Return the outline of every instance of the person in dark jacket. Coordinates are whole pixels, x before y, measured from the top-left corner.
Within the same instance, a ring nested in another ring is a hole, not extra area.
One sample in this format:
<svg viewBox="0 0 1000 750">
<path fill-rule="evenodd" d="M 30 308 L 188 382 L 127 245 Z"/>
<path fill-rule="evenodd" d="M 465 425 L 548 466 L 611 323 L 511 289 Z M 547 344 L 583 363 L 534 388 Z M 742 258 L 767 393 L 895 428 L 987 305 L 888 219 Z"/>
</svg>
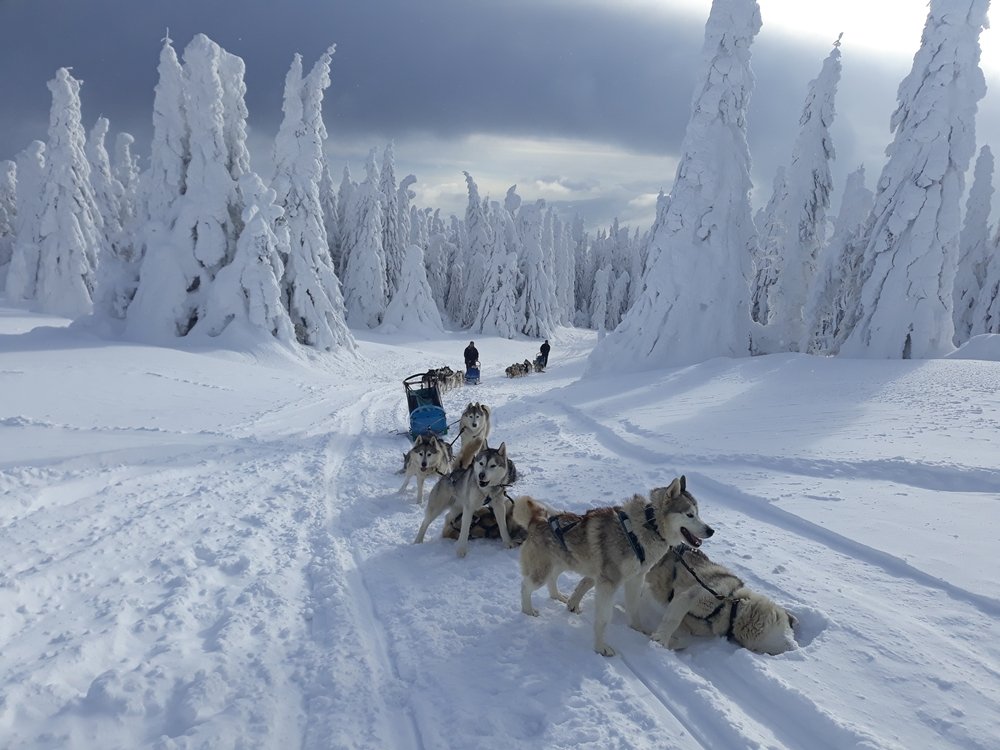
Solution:
<svg viewBox="0 0 1000 750">
<path fill-rule="evenodd" d="M 479 359 L 479 353 L 473 342 L 475 341 L 470 341 L 468 346 L 464 349 L 464 356 L 466 368 L 467 371 L 475 367 Z"/>
<path fill-rule="evenodd" d="M 540 352 L 542 364 L 543 367 L 547 367 L 549 354 L 550 350 L 550 346 L 548 340 L 546 339 L 540 348 Z"/>
</svg>

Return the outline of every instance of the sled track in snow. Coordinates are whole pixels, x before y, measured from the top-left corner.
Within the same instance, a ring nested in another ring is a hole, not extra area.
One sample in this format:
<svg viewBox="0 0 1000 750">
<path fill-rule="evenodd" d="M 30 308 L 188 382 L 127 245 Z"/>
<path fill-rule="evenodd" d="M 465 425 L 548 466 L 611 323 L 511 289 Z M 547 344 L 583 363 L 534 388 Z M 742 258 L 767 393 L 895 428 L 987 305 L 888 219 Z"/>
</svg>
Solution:
<svg viewBox="0 0 1000 750">
<path fill-rule="evenodd" d="M 688 476 L 697 478 L 698 486 L 710 488 L 727 507 L 757 521 L 775 526 L 795 535 L 811 540 L 841 554 L 880 569 L 888 575 L 907 579 L 918 585 L 938 590 L 955 599 L 974 607 L 984 614 L 994 618 L 1000 616 L 1000 600 L 973 592 L 926 573 L 899 558 L 843 536 L 775 506 L 758 497 L 746 493 L 733 486 L 713 480 L 702 474 L 687 472 Z M 624 459 L 669 466 L 681 460 L 691 463 L 705 463 L 706 459 L 695 460 L 690 457 L 669 456 L 629 442 L 575 408 L 562 404 L 557 404 L 567 416 L 590 432 L 601 445 Z M 714 463 L 727 463 L 727 458 L 713 458 Z M 984 476 L 993 476 L 996 472 L 985 472 Z M 978 484 L 975 491 L 983 491 Z"/>
</svg>

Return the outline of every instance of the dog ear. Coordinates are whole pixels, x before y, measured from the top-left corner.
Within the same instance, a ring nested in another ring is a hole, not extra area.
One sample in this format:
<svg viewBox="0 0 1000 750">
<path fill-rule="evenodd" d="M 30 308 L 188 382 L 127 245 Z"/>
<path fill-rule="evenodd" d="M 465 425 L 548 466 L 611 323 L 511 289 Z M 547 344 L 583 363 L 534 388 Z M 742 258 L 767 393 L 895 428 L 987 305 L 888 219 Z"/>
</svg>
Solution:
<svg viewBox="0 0 1000 750">
<path fill-rule="evenodd" d="M 469 410 L 473 408 L 473 403 L 471 402 L 469 402 L 466 408 L 466 410 Z"/>
<path fill-rule="evenodd" d="M 505 442 L 502 442 L 498 449 L 497 450 L 498 455 L 502 457 L 506 457 L 506 453 Z"/>
<path fill-rule="evenodd" d="M 798 623 L 798 619 L 792 614 L 785 609 L 786 616 L 787 615 L 790 627 L 794 628 Z"/>
<path fill-rule="evenodd" d="M 680 478 L 680 490 L 683 494 L 686 490 L 686 479 L 685 475 L 681 475 Z"/>
<path fill-rule="evenodd" d="M 667 493 L 670 498 L 674 498 L 680 495 L 683 491 L 681 488 L 681 482 L 680 478 L 675 478 L 666 489 Z"/>
</svg>

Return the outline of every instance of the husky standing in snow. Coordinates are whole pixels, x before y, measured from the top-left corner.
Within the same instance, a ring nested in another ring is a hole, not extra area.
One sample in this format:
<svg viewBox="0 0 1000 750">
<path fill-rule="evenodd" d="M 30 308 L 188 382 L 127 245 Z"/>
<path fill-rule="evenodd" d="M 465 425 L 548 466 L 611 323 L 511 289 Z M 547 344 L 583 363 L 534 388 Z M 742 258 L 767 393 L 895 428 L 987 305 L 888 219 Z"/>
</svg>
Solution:
<svg viewBox="0 0 1000 750">
<path fill-rule="evenodd" d="M 581 599 L 592 588 L 596 588 L 596 611 L 594 619 L 594 650 L 606 657 L 616 653 L 604 640 L 604 632 L 611 617 L 615 592 L 624 584 L 626 609 L 631 627 L 641 631 L 638 609 L 644 574 L 674 546 L 684 543 L 697 546 L 715 531 L 699 518 L 697 500 L 686 490 L 686 479 L 682 475 L 668 486 L 651 490 L 648 499 L 637 494 L 620 506 L 594 508 L 582 515 L 554 512 L 525 495 L 515 499 L 513 519 L 527 530 L 527 537 L 521 547 L 520 564 L 522 573 L 521 604 L 523 613 L 534 616 L 538 614 L 531 602 L 531 593 L 546 584 L 552 599 L 565 602 L 571 611 L 578 612 Z M 558 591 L 557 577 L 568 569 L 584 576 L 569 599 Z"/>
<path fill-rule="evenodd" d="M 508 548 L 514 546 L 507 527 L 505 487 L 516 482 L 517 472 L 515 465 L 507 456 L 505 444 L 501 443 L 499 448 L 482 450 L 467 468 L 456 468 L 448 476 L 441 478 L 430 492 L 424 519 L 413 543 L 422 543 L 428 527 L 440 514 L 447 510 L 446 526 L 461 512 L 461 526 L 456 551 L 461 558 L 466 555 L 470 530 L 474 512 L 488 502 L 496 518 L 501 537 Z"/>
<path fill-rule="evenodd" d="M 452 450 L 449 444 L 432 433 L 426 433 L 417 436 L 410 450 L 404 454 L 404 462 L 403 471 L 405 475 L 404 482 L 397 492 L 402 493 L 406 490 L 411 478 L 415 476 L 417 480 L 417 502 L 423 504 L 423 490 L 425 480 L 435 475 L 442 476 L 448 473 L 452 459 Z"/>
</svg>

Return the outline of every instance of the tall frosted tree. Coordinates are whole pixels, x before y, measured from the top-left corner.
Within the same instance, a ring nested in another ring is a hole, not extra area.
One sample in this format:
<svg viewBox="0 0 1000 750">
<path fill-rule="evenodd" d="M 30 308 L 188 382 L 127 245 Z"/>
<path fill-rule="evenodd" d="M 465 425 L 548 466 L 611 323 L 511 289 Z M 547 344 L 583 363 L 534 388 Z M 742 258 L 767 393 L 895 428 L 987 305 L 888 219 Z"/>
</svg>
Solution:
<svg viewBox="0 0 1000 750">
<path fill-rule="evenodd" d="M 853 307 L 860 293 L 859 272 L 863 248 L 859 246 L 864 229 L 864 222 L 872 207 L 873 194 L 865 185 L 865 173 L 863 165 L 850 174 L 846 181 L 839 211 L 830 240 L 820 253 L 813 285 L 808 298 L 804 314 L 807 324 L 804 351 L 814 354 L 836 354 L 844 328 L 852 323 L 845 317 Z"/>
<path fill-rule="evenodd" d="M 608 302 L 610 291 L 610 279 L 611 273 L 610 264 L 599 269 L 594 276 L 590 306 L 591 326 L 601 334 L 607 330 Z"/>
<path fill-rule="evenodd" d="M 518 334 L 520 324 L 524 319 L 524 315 L 518 304 L 519 277 L 516 251 L 518 240 L 514 223 L 509 213 L 497 206 L 490 215 L 492 224 L 490 253 L 487 267 L 486 284 L 473 329 L 479 333 L 492 334 L 511 339 Z"/>
<path fill-rule="evenodd" d="M 975 165 L 974 176 L 967 201 L 964 221 L 959 239 L 958 263 L 954 287 L 954 315 L 955 331 L 954 342 L 957 347 L 969 339 L 974 323 L 973 319 L 978 299 L 985 283 L 990 250 L 989 217 L 992 197 L 994 190 L 992 182 L 994 167 L 994 161 L 990 148 L 984 145 L 981 149 Z"/>
<path fill-rule="evenodd" d="M 427 336 L 443 331 L 443 324 L 426 275 L 423 250 L 418 246 L 411 243 L 407 248 L 400 275 L 400 280 L 397 292 L 389 302 L 384 315 L 381 328 L 385 332 L 401 332 L 416 333 Z"/>
<path fill-rule="evenodd" d="M 357 186 L 352 179 L 349 167 L 345 165 L 338 190 L 337 205 L 338 247 L 339 253 L 335 259 L 335 269 L 339 277 L 343 277 L 347 262 L 346 251 L 346 230 L 348 209 L 353 193 Z"/>
<path fill-rule="evenodd" d="M 588 363 L 591 372 L 643 369 L 685 365 L 715 356 L 746 356 L 750 350 L 749 280 L 752 256 L 757 240 L 750 209 L 750 160 L 746 137 L 746 114 L 754 82 L 750 66 L 750 45 L 762 25 L 757 0 L 714 0 L 706 27 L 703 61 L 665 221 L 653 239 L 643 292 L 619 327 L 597 344 Z"/>
<path fill-rule="evenodd" d="M 820 74 L 810 84 L 800 120 L 800 130 L 794 145 L 790 164 L 786 173 L 786 200 L 779 209 L 783 233 L 777 238 L 775 280 L 769 292 L 769 337 L 785 350 L 798 351 L 804 347 L 806 323 L 804 317 L 807 296 L 815 275 L 818 254 L 825 241 L 826 217 L 832 190 L 830 163 L 836 156 L 829 130 L 835 117 L 835 96 L 841 73 L 841 55 L 839 38 L 828 57 L 824 60 Z"/>
<path fill-rule="evenodd" d="M 85 153 L 86 139 L 81 119 L 80 82 L 72 77 L 67 69 L 61 68 L 48 84 L 52 97 L 42 194 L 38 276 L 35 299 L 40 310 L 77 318 L 92 311 L 99 252 L 102 246 L 102 220 L 90 182 L 91 172 Z"/>
<path fill-rule="evenodd" d="M 344 349 L 354 351 L 356 344 L 347 326 L 345 303 L 330 255 L 319 191 L 324 162 L 323 145 L 327 136 L 322 114 L 323 95 L 330 84 L 330 66 L 335 47 L 331 46 L 316 62 L 308 75 L 304 78 L 301 55 L 295 55 L 286 78 L 283 106 L 284 117 L 276 139 L 274 152 L 275 172 L 272 183 L 277 195 L 276 201 L 284 209 L 289 235 L 288 257 L 281 283 L 284 297 L 298 342 L 325 351 Z"/>
<path fill-rule="evenodd" d="M 16 215 L 16 164 L 12 161 L 0 161 L 0 288 L 4 285 L 13 250 Z"/>
<path fill-rule="evenodd" d="M 970 335 L 991 334 L 1000 334 L 1000 234 L 993 239 L 991 251 L 985 268 L 984 281 L 973 312 Z"/>
<path fill-rule="evenodd" d="M 416 244 L 423 249 L 426 249 L 426 245 L 420 242 L 419 234 L 414 239 L 411 222 L 411 204 L 416 195 L 409 187 L 417 181 L 415 175 L 409 174 L 400 182 L 397 191 L 397 212 L 399 228 L 399 234 L 402 242 L 406 244 Z"/>
<path fill-rule="evenodd" d="M 383 224 L 384 210 L 381 204 L 378 170 L 374 162 L 375 154 L 374 148 L 370 153 L 366 165 L 367 178 L 353 191 L 345 223 L 345 244 L 346 266 L 344 274 L 344 293 L 348 322 L 353 327 L 376 328 L 381 322 L 389 300 L 387 284 L 386 263 L 383 245 Z"/>
<path fill-rule="evenodd" d="M 771 292 L 776 282 L 780 263 L 780 249 L 783 238 L 787 233 L 783 210 L 788 203 L 788 190 L 786 168 L 782 166 L 777 169 L 773 182 L 772 192 L 767 205 L 758 212 L 756 225 L 759 231 L 759 244 L 755 249 L 752 261 L 753 274 L 750 292 L 751 319 L 765 326 L 771 318 Z"/>
<path fill-rule="evenodd" d="M 324 153 L 322 172 L 319 186 L 320 202 L 322 210 L 324 227 L 326 234 L 329 253 L 334 269 L 338 267 L 338 259 L 340 255 L 340 232 L 338 220 L 337 189 L 334 183 L 329 165 Z"/>
<path fill-rule="evenodd" d="M 547 275 L 542 241 L 544 200 L 539 200 L 532 204 L 526 204 L 519 209 L 517 226 L 522 248 L 520 269 L 523 280 L 523 288 L 518 306 L 524 310 L 524 319 L 520 329 L 524 334 L 533 337 L 542 338 L 551 336 L 555 328 L 555 323 L 551 305 L 552 299 L 551 291 L 552 287 Z"/>
<path fill-rule="evenodd" d="M 5 286 L 8 301 L 15 302 L 35 299 L 40 258 L 39 249 L 41 241 L 42 202 L 45 168 L 45 144 L 40 141 L 34 141 L 16 157 L 16 216 L 11 258 L 7 271 Z"/>
<path fill-rule="evenodd" d="M 463 298 L 457 322 L 464 327 L 471 326 L 477 316 L 486 281 L 488 254 L 491 242 L 488 224 L 476 183 L 468 172 L 463 172 L 467 183 L 468 199 L 465 215 L 466 244 L 458 244 L 464 251 L 464 275 L 462 285 Z"/>
<path fill-rule="evenodd" d="M 383 247 L 386 260 L 387 289 L 390 297 L 394 294 L 400 282 L 404 256 L 407 247 L 400 225 L 398 188 L 396 183 L 393 145 L 389 142 L 384 149 L 382 168 L 379 175 L 379 190 L 384 213 L 383 222 Z"/>
<path fill-rule="evenodd" d="M 126 329 L 131 336 L 145 340 L 165 340 L 188 333 L 195 310 L 191 290 L 201 284 L 198 263 L 188 249 L 183 229 L 177 229 L 178 205 L 186 189 L 188 163 L 191 159 L 190 135 L 186 117 L 184 70 L 168 36 L 163 40 L 158 67 L 158 82 L 154 90 L 153 127 L 149 167 L 140 179 L 140 200 L 137 239 L 139 247 L 134 261 L 139 264 L 137 287 L 126 314 Z"/>
<path fill-rule="evenodd" d="M 112 176 L 122 185 L 121 218 L 123 226 L 132 229 L 137 218 L 138 196 L 140 177 L 138 161 L 132 150 L 135 139 L 131 134 L 124 132 L 119 132 L 116 137 L 111 162 Z"/>
<path fill-rule="evenodd" d="M 925 358 L 943 355 L 953 348 L 953 295 L 960 226 L 960 200 L 964 190 L 964 176 L 975 149 L 975 113 L 987 87 L 981 70 L 979 36 L 987 22 L 988 0 L 931 0 L 921 43 L 910 72 L 899 86 L 898 105 L 890 121 L 896 137 L 886 150 L 888 158 L 879 180 L 865 247 L 862 289 L 854 326 L 840 350 L 843 355 L 892 358 Z"/>
<path fill-rule="evenodd" d="M 219 336 L 229 327 L 263 333 L 286 343 L 295 342 L 295 331 L 284 302 L 284 296 L 280 281 L 284 270 L 281 256 L 289 253 L 289 232 L 282 219 L 284 211 L 276 202 L 276 191 L 267 187 L 256 173 L 248 172 L 240 178 L 241 201 L 245 206 L 241 222 L 242 226 L 233 260 L 218 272 L 206 299 L 204 319 L 199 325 L 209 336 Z"/>
<path fill-rule="evenodd" d="M 114 175 L 105 143 L 110 124 L 107 118 L 100 117 L 90 132 L 86 147 L 91 170 L 91 181 L 103 223 L 103 254 L 95 288 L 94 303 L 95 313 L 122 320 L 125 316 L 127 307 L 135 290 L 135 272 L 131 264 L 132 242 L 123 225 L 123 204 L 125 200 L 125 188 Z"/>
</svg>

